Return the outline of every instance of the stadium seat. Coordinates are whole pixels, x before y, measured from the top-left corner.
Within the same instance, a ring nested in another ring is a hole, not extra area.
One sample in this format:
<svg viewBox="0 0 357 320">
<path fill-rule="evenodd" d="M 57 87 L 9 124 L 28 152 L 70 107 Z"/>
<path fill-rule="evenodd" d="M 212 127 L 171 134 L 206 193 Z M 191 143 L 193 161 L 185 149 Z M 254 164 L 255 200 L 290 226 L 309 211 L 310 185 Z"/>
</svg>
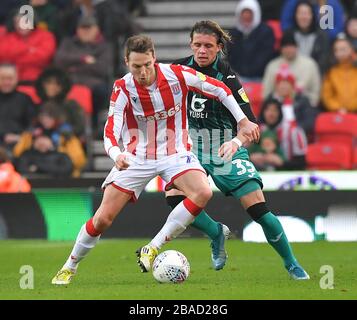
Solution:
<svg viewBox="0 0 357 320">
<path fill-rule="evenodd" d="M 261 107 L 263 102 L 263 98 L 262 91 L 263 91 L 262 84 L 261 82 L 244 82 L 243 85 L 245 91 L 248 97 L 255 116 L 258 117 L 260 113 Z"/>
<path fill-rule="evenodd" d="M 349 113 L 345 114 L 329 112 L 325 112 L 318 115 L 315 125 L 315 136 L 317 142 L 329 142 L 346 144 L 351 146 L 356 146 L 357 142 L 357 115 Z"/>
<path fill-rule="evenodd" d="M 353 163 L 352 165 L 353 169 L 357 169 L 357 147 L 355 147 L 353 153 Z"/>
<path fill-rule="evenodd" d="M 87 114 L 91 114 L 92 112 L 92 97 L 91 90 L 87 87 L 83 85 L 79 85 L 75 84 L 74 86 L 73 84 L 67 96 L 67 99 L 75 100 L 84 110 Z M 36 90 L 33 86 L 19 85 L 17 88 L 17 90 L 26 94 L 30 96 L 35 104 L 37 104 L 41 103 L 41 99 L 37 96 Z"/>
<path fill-rule="evenodd" d="M 283 33 L 281 27 L 281 22 L 278 20 L 268 20 L 267 19 L 266 24 L 271 27 L 274 33 L 275 41 L 275 42 L 274 46 L 275 50 L 279 50 L 282 36 Z"/>
<path fill-rule="evenodd" d="M 17 87 L 17 91 L 24 93 L 31 97 L 32 100 L 34 104 L 38 104 L 42 101 L 41 100 L 38 96 L 36 92 L 36 91 L 35 87 L 26 85 L 20 85 Z"/>
<path fill-rule="evenodd" d="M 91 114 L 93 111 L 92 99 L 92 95 L 91 91 L 87 86 L 75 84 L 76 85 L 72 85 L 71 89 L 67 96 L 67 99 L 71 99 L 76 101 L 84 110 L 87 114 Z"/>
<path fill-rule="evenodd" d="M 0 36 L 2 36 L 6 34 L 7 33 L 7 29 L 5 25 L 0 25 Z"/>
<path fill-rule="evenodd" d="M 306 160 L 308 169 L 317 170 L 347 170 L 352 168 L 352 149 L 349 145 L 333 143 L 318 143 L 320 142 L 308 145 Z"/>
</svg>

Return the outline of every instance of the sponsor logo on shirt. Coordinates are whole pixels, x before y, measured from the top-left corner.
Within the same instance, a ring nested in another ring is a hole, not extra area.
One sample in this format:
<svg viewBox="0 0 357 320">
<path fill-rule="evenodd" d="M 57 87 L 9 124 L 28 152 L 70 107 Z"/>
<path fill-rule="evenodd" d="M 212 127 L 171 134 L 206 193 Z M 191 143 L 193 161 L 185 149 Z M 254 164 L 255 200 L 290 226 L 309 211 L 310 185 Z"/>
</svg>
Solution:
<svg viewBox="0 0 357 320">
<path fill-rule="evenodd" d="M 164 120 L 168 118 L 173 116 L 181 110 L 181 104 L 179 103 L 174 107 L 170 108 L 170 109 L 157 112 L 152 115 L 148 116 L 140 115 L 136 115 L 137 120 L 142 121 L 147 121 Z"/>
<path fill-rule="evenodd" d="M 191 110 L 189 110 L 189 116 L 193 118 L 207 118 L 207 112 L 203 112 L 205 108 L 205 103 L 208 99 L 203 98 L 199 98 L 195 95 L 194 94 L 190 106 Z"/>
</svg>

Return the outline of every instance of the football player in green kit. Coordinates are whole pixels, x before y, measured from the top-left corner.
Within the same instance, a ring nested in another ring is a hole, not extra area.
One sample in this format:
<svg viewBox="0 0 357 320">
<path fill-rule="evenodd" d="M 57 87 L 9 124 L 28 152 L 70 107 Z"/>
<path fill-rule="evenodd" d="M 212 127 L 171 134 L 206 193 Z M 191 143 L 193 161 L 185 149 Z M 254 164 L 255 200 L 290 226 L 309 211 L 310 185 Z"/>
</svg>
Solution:
<svg viewBox="0 0 357 320">
<path fill-rule="evenodd" d="M 263 185 L 260 175 L 250 161 L 248 152 L 242 145 L 246 142 L 244 137 L 237 134 L 237 123 L 228 111 L 218 101 L 190 92 L 188 99 L 188 113 L 190 136 L 193 142 L 193 151 L 198 157 L 202 166 L 211 177 L 218 188 L 226 195 L 232 196 L 241 202 L 244 208 L 254 221 L 260 224 L 268 242 L 280 256 L 283 260 L 285 268 L 293 279 L 300 280 L 309 279 L 309 275 L 299 264 L 293 253 L 282 226 L 278 219 L 268 208 L 262 190 Z M 191 45 L 193 55 L 173 63 L 190 67 L 202 73 L 202 76 L 207 75 L 222 81 L 230 88 L 239 105 L 250 121 L 255 121 L 247 96 L 235 73 L 221 56 L 226 42 L 230 40 L 230 36 L 214 21 L 200 21 L 195 24 L 190 33 Z M 224 245 L 229 229 L 224 225 L 214 220 L 203 210 L 191 225 L 209 236 L 211 240 L 213 269 L 218 270 L 223 268 L 227 259 L 227 255 Z M 146 265 L 153 262 L 158 248 L 152 249 L 150 243 L 137 251 L 139 264 L 144 272 L 142 260 L 145 260 Z M 184 194 L 174 189 L 166 192 L 167 203 L 172 209 L 185 198 Z"/>
</svg>

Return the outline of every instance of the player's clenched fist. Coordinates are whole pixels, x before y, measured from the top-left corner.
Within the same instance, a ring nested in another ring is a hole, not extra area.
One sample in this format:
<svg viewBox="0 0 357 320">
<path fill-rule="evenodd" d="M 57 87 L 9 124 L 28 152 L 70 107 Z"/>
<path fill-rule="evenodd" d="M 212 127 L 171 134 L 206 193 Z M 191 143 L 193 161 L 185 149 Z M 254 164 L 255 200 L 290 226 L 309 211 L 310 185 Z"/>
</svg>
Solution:
<svg viewBox="0 0 357 320">
<path fill-rule="evenodd" d="M 115 165 L 118 170 L 125 170 L 130 166 L 128 156 L 125 154 L 121 154 L 116 158 Z"/>
<path fill-rule="evenodd" d="M 257 143 L 258 142 L 260 137 L 260 133 L 259 126 L 256 124 L 250 121 L 246 118 L 239 122 L 240 130 L 241 133 L 247 138 L 249 142 L 253 142 Z"/>
</svg>

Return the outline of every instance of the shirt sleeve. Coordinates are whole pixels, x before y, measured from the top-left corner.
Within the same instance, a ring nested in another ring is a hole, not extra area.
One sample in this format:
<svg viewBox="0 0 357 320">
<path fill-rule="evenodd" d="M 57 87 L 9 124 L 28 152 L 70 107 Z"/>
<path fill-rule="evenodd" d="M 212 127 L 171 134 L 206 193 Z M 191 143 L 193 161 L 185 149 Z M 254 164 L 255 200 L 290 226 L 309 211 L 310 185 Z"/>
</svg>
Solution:
<svg viewBox="0 0 357 320">
<path fill-rule="evenodd" d="M 238 123 L 246 117 L 242 110 L 234 98 L 230 89 L 222 82 L 218 80 L 205 75 L 191 68 L 185 66 L 181 66 L 182 70 L 181 70 L 186 84 L 189 90 L 196 92 L 205 96 L 209 98 L 218 100 L 231 112 L 237 122 Z"/>
<path fill-rule="evenodd" d="M 114 83 L 113 90 L 111 96 L 108 114 L 107 120 L 104 129 L 104 146 L 107 153 L 114 162 L 121 152 L 118 142 L 121 136 L 121 133 L 125 119 L 124 120 L 124 115 L 128 100 L 125 94 L 121 88 L 121 84 L 120 80 Z"/>
<path fill-rule="evenodd" d="M 252 110 L 249 99 L 244 89 L 237 76 L 233 70 L 229 69 L 225 76 L 225 81 L 224 79 L 225 84 L 229 87 L 232 92 L 232 93 L 238 104 L 242 110 L 249 120 L 255 123 L 257 123 L 256 117 L 255 116 Z"/>
</svg>

